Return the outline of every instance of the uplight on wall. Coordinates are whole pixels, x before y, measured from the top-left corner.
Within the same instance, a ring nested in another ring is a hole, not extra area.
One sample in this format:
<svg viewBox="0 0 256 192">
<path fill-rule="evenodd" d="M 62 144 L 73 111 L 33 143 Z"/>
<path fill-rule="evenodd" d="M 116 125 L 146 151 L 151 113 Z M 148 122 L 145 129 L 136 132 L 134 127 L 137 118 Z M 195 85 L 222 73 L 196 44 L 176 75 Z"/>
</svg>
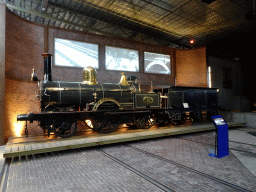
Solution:
<svg viewBox="0 0 256 192">
<path fill-rule="evenodd" d="M 211 88 L 212 88 L 212 84 L 211 73 L 211 68 L 209 65 L 208 70 L 208 87 Z"/>
<path fill-rule="evenodd" d="M 15 121 L 13 121 L 14 132 L 16 137 L 21 137 L 21 134 L 23 129 L 25 125 L 24 126 L 24 122 L 17 122 L 16 118 Z"/>
</svg>

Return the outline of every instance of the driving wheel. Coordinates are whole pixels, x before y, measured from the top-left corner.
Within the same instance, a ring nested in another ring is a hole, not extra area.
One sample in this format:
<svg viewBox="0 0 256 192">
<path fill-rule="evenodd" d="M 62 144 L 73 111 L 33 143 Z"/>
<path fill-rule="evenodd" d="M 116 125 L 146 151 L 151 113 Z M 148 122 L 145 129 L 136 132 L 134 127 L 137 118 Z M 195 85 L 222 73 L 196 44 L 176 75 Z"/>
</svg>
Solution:
<svg viewBox="0 0 256 192">
<path fill-rule="evenodd" d="M 119 115 L 113 114 L 103 114 L 99 113 L 93 117 L 93 127 L 95 131 L 102 133 L 109 133 L 117 129 L 120 124 L 120 119 Z"/>
<path fill-rule="evenodd" d="M 100 128 L 99 132 L 104 133 L 109 133 L 117 129 L 120 124 L 120 119 L 119 115 L 113 114 L 111 115 L 105 114 L 105 116 Z"/>
</svg>

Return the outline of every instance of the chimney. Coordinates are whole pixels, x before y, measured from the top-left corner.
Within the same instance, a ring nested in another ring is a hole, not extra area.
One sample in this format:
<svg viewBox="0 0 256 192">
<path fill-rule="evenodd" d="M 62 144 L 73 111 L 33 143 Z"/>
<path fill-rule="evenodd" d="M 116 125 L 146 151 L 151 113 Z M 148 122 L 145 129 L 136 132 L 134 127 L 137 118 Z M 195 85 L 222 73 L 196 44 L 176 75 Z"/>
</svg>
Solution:
<svg viewBox="0 0 256 192">
<path fill-rule="evenodd" d="M 42 55 L 44 58 L 44 76 L 43 80 L 46 81 L 52 81 L 51 69 L 52 65 L 51 67 L 52 63 L 52 55 L 48 53 L 43 53 Z"/>
</svg>

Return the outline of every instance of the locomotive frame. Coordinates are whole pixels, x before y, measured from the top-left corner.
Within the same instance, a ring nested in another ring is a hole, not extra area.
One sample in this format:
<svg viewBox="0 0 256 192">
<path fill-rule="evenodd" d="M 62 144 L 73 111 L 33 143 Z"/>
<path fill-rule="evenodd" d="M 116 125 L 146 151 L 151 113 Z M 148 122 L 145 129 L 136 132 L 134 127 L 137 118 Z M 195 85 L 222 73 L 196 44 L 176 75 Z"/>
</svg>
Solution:
<svg viewBox="0 0 256 192">
<path fill-rule="evenodd" d="M 217 114 L 218 107 L 217 88 L 181 87 L 173 87 L 151 90 L 151 92 L 141 92 L 138 80 L 134 75 L 127 80 L 123 72 L 119 84 L 97 83 L 95 69 L 88 67 L 83 70 L 84 82 L 66 82 L 52 81 L 51 70 L 51 66 L 52 54 L 42 54 L 44 58 L 44 80 L 39 83 L 39 95 L 41 106 L 41 112 L 17 115 L 17 121 L 30 121 L 28 122 L 38 121 L 40 127 L 48 131 L 48 136 L 52 132 L 61 137 L 71 137 L 76 132 L 77 126 L 77 121 L 83 121 L 90 120 L 92 123 L 92 127 L 96 132 L 107 133 L 114 131 L 122 123 L 137 125 L 138 128 L 147 129 L 151 127 L 157 122 L 161 124 L 169 120 L 173 125 L 182 125 L 188 116 L 192 122 L 198 121 L 201 117 L 202 112 L 206 111 L 209 116 Z M 34 71 L 31 76 L 32 80 L 38 80 Z M 27 133 L 27 122 L 26 124 L 25 133 Z"/>
</svg>

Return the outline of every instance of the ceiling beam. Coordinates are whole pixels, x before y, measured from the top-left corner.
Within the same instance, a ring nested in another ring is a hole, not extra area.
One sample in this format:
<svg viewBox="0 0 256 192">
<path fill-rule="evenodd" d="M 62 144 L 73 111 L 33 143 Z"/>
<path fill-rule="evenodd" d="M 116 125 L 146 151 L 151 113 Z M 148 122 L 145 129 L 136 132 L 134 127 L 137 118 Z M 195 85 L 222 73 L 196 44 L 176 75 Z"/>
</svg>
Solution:
<svg viewBox="0 0 256 192">
<path fill-rule="evenodd" d="M 135 32 L 133 32 L 128 38 L 128 39 L 132 39 L 136 37 L 138 34 Z"/>
<path fill-rule="evenodd" d="M 44 13 L 40 13 L 34 10 L 27 9 L 13 5 L 6 3 L 7 7 L 9 8 L 17 11 L 26 13 L 35 15 L 35 16 L 43 18 L 57 22 L 63 23 L 74 27 L 75 29 L 76 27 L 81 28 L 89 31 L 93 31 L 110 36 L 117 38 L 125 38 L 122 36 L 117 34 L 109 33 L 93 28 L 89 27 L 84 25 L 78 24 L 61 19 L 59 19 Z M 80 21 L 84 22 L 84 21 L 80 19 Z M 78 16 L 77 18 L 79 18 Z"/>
<path fill-rule="evenodd" d="M 172 35 L 168 33 L 152 28 L 130 20 L 129 19 L 125 19 L 116 15 L 88 6 L 84 4 L 83 8 L 76 8 L 77 6 L 73 8 L 68 8 L 62 5 L 48 1 L 47 7 L 51 7 L 59 9 L 58 12 L 69 12 L 73 15 L 87 17 L 91 19 L 99 21 L 104 23 L 119 26 L 117 27 L 122 28 L 138 34 L 142 34 L 145 38 L 152 37 L 157 40 L 167 42 L 171 44 L 176 44 L 177 46 L 189 48 L 186 44 L 181 43 L 181 36 Z M 84 25 L 82 24 L 77 24 L 64 19 L 64 18 L 59 19 L 59 18 L 53 15 L 53 13 L 45 13 L 39 12 L 35 10 L 30 9 L 26 9 L 15 5 L 7 4 L 8 7 L 15 10 L 35 15 L 39 17 L 62 23 L 87 30 L 96 32 L 117 38 L 125 38 L 119 34 L 115 34 L 99 30 L 95 27 L 93 25 L 89 26 L 83 21 Z M 40 0 L 34 0 L 41 5 L 42 1 Z"/>
<path fill-rule="evenodd" d="M 75 26 L 76 27 L 82 28 L 88 30 L 94 31 L 108 35 L 113 36 L 113 34 L 109 34 L 103 31 L 97 30 L 98 29 L 93 29 L 84 25 L 76 24 L 68 21 L 64 21 L 66 20 L 56 18 L 47 14 L 37 12 L 37 11 L 27 9 L 6 3 L 7 7 L 11 9 L 26 13 L 31 14 L 33 14 L 39 17 L 40 17 L 51 20 L 58 22 L 66 23 L 66 24 Z"/>
<path fill-rule="evenodd" d="M 88 6 L 87 4 L 83 4 L 83 8 L 73 8 L 73 9 L 65 7 L 59 4 L 50 2 L 49 1 L 48 6 L 50 5 L 64 10 L 65 9 L 73 13 L 78 13 L 86 17 L 117 26 L 134 32 L 163 41 L 170 42 L 171 44 L 175 44 L 179 46 L 184 47 L 191 48 L 183 43 L 179 43 L 182 37 L 177 35 L 171 34 L 152 27 L 146 26 L 147 24 L 142 22 L 138 23 L 121 17 L 117 15 L 92 7 Z"/>
<path fill-rule="evenodd" d="M 183 37 L 165 32 L 158 29 L 147 26 L 148 24 L 141 22 L 137 22 L 133 21 L 128 18 L 123 18 L 113 13 L 110 13 L 100 9 L 94 7 L 88 6 L 89 5 L 83 3 L 78 0 L 73 0 L 75 1 L 83 4 L 83 8 L 82 8 L 78 6 L 74 6 L 74 8 L 66 7 L 60 4 L 49 1 L 48 2 L 47 6 L 59 9 L 59 13 L 62 12 L 69 12 L 74 15 L 79 15 L 108 24 L 115 25 L 120 28 L 122 28 L 131 31 L 135 33 L 144 35 L 146 37 L 152 37 L 161 41 L 168 42 L 172 44 L 176 44 L 178 46 L 189 48 L 191 48 L 182 42 L 181 44 L 181 40 Z M 112 36 L 116 36 L 113 34 L 107 33 L 103 31 L 98 31 L 95 27 L 87 25 L 87 28 L 83 27 L 84 29 L 98 32 L 104 34 Z M 41 0 L 33 0 L 41 4 Z M 113 1 L 111 5 L 112 5 L 117 1 Z M 52 15 L 54 13 L 47 13 L 47 15 L 51 14 Z M 130 1 L 133 3 L 133 1 L 131 0 Z M 66 19 L 65 22 L 67 22 Z M 121 38 L 123 38 L 122 35 Z"/>
</svg>

